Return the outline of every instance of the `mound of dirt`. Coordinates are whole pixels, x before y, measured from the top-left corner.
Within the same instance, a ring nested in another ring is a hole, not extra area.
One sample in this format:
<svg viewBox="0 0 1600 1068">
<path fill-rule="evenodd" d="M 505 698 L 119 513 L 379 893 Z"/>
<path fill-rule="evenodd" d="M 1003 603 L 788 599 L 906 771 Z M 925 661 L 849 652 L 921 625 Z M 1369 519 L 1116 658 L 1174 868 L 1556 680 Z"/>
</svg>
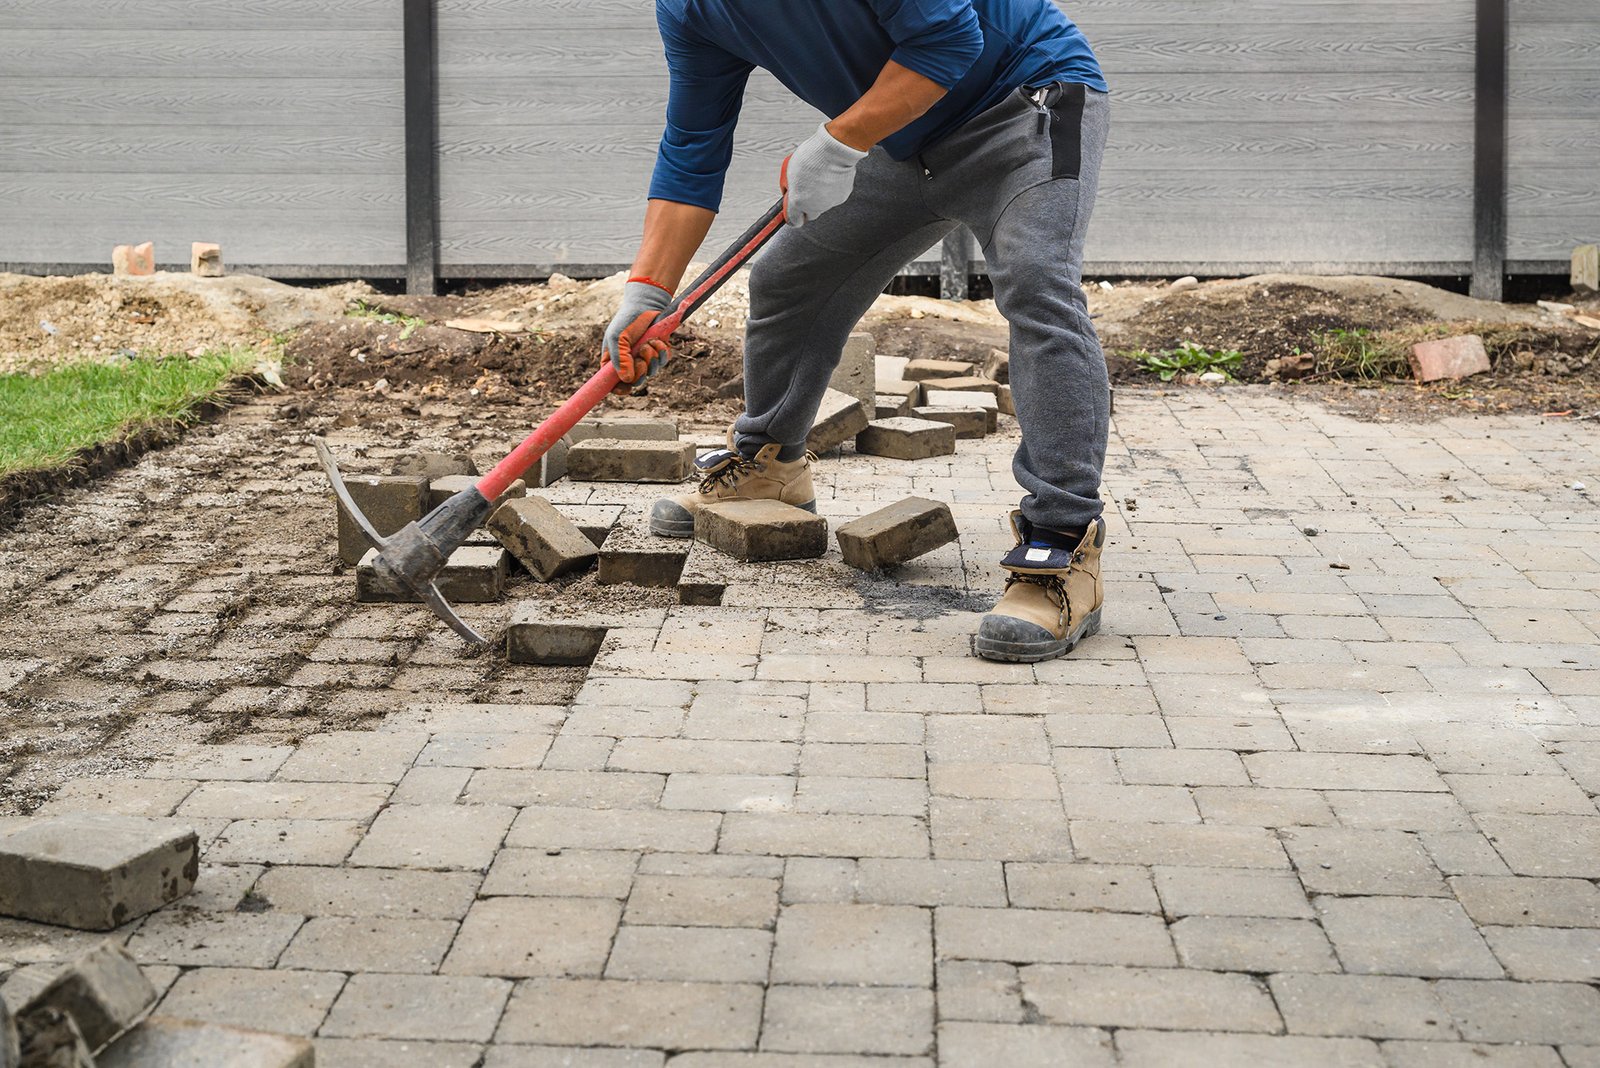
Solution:
<svg viewBox="0 0 1600 1068">
<path fill-rule="evenodd" d="M 185 273 L 163 272 L 138 278 L 97 275 L 46 278 L 0 273 L 0 373 L 40 370 L 62 362 L 107 361 L 149 351 L 169 354 L 255 342 L 265 335 L 287 331 L 341 314 L 348 303 L 372 291 L 362 282 L 318 289 L 291 286 L 249 274 L 204 279 Z"/>
<path fill-rule="evenodd" d="M 289 386 L 319 390 L 354 387 L 381 394 L 389 393 L 506 403 L 532 399 L 551 404 L 566 399 L 598 369 L 603 327 L 596 325 L 506 333 L 478 333 L 435 324 L 411 325 L 366 318 L 347 317 L 310 326 L 299 334 L 286 349 L 283 376 Z M 688 412 L 718 403 L 718 389 L 741 373 L 742 349 L 737 343 L 719 335 L 688 331 L 677 334 L 674 361 L 638 392 L 640 399 Z"/>
</svg>

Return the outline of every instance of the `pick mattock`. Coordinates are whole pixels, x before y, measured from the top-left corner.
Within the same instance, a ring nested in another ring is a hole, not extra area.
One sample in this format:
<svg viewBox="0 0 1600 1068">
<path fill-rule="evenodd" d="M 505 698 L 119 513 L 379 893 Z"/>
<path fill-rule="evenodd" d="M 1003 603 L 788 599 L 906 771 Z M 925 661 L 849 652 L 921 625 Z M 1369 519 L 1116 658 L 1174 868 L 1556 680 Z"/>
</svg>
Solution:
<svg viewBox="0 0 1600 1068">
<path fill-rule="evenodd" d="M 608 360 L 597 372 L 476 485 L 458 492 L 421 519 L 386 537 L 379 535 L 351 497 L 329 448 L 320 436 L 312 440 L 338 500 L 358 526 L 365 540 L 379 551 L 374 566 L 381 579 L 414 591 L 434 613 L 469 643 L 480 646 L 488 642 L 456 614 L 435 583 L 452 553 L 486 522 L 501 495 L 619 384 L 619 376 Z M 682 293 L 674 299 L 640 339 L 666 339 L 764 245 L 785 223 L 784 200 L 777 202 Z"/>
</svg>

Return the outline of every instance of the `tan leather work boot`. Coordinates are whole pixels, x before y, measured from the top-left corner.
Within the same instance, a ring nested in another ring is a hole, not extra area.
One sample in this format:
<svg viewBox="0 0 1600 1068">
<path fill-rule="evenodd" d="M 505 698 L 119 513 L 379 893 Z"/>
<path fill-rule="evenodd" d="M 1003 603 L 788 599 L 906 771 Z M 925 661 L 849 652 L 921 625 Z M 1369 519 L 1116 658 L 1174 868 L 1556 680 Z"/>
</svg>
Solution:
<svg viewBox="0 0 1600 1068">
<path fill-rule="evenodd" d="M 795 461 L 784 462 L 776 459 L 782 447 L 776 443 L 763 446 L 753 457 L 744 458 L 733 445 L 733 432 L 730 427 L 727 448 L 702 455 L 695 459 L 695 472 L 701 479 L 695 492 L 659 500 L 653 505 L 650 518 L 651 532 L 657 535 L 685 538 L 693 536 L 695 512 L 703 505 L 728 499 L 776 499 L 812 512 L 816 511 L 809 453 Z"/>
<path fill-rule="evenodd" d="M 1082 639 L 1099 631 L 1103 598 L 1101 555 L 1105 538 L 1105 520 L 1096 517 L 1077 546 L 1072 550 L 1035 543 L 1030 525 L 1019 510 L 1010 514 L 1017 545 L 1002 561 L 1001 566 L 1010 573 L 1002 598 L 980 624 L 974 646 L 977 655 L 991 660 L 1031 663 L 1055 658 L 1071 651 Z"/>
</svg>

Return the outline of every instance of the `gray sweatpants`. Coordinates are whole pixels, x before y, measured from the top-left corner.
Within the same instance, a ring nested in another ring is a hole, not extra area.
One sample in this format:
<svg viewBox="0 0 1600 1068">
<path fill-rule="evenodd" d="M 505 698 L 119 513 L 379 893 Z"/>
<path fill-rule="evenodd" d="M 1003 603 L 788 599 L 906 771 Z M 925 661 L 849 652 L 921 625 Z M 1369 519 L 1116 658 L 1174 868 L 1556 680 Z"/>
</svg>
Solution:
<svg viewBox="0 0 1600 1068">
<path fill-rule="evenodd" d="M 963 223 L 975 234 L 986 259 L 999 310 L 1010 324 L 1010 376 L 1023 441 L 1013 460 L 1014 475 L 1027 492 L 1021 510 L 1036 525 L 1054 529 L 1082 528 L 1102 512 L 1098 493 L 1108 434 L 1108 379 L 1102 351 L 1088 315 L 1080 278 L 1084 243 L 1108 127 L 1108 97 L 1083 85 L 1052 85 L 1042 106 L 1021 90 L 970 121 L 918 157 L 898 163 L 877 147 L 859 164 L 851 198 L 801 229 L 784 227 L 753 266 L 745 356 L 746 411 L 734 424 L 739 446 L 747 454 L 772 441 L 791 446 L 804 442 L 850 331 L 903 266 Z"/>
</svg>

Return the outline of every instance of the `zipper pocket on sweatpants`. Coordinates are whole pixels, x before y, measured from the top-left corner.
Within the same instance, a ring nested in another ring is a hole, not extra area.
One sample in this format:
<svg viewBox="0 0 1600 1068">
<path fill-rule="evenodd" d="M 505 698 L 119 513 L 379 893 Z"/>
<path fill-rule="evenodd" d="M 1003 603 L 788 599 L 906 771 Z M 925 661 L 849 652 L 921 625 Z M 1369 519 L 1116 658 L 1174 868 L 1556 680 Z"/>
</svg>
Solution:
<svg viewBox="0 0 1600 1068">
<path fill-rule="evenodd" d="M 1081 173 L 1081 130 L 1086 88 L 1082 83 L 1055 82 L 1044 86 L 1022 87 L 1019 91 L 1035 110 L 1038 118 L 1036 132 L 1042 135 L 1048 130 L 1051 140 L 1052 161 L 1051 178 L 1078 179 Z"/>
</svg>

